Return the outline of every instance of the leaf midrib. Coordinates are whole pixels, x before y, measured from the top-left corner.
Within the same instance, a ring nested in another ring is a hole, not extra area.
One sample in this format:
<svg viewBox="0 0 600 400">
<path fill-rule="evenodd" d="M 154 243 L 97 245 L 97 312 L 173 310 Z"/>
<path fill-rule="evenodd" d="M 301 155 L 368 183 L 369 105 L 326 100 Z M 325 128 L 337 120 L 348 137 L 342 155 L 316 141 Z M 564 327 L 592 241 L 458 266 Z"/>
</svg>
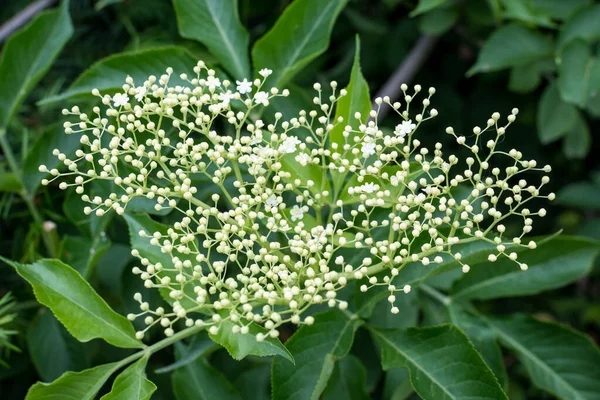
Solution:
<svg viewBox="0 0 600 400">
<path fill-rule="evenodd" d="M 459 399 L 452 394 L 452 393 L 447 391 L 447 389 L 424 369 L 412 358 L 407 355 L 391 341 L 384 336 L 376 332 L 378 336 L 386 342 L 400 354 L 408 361 L 410 362 L 430 379 L 434 383 L 441 388 L 444 393 L 448 395 L 452 399 Z"/>
<path fill-rule="evenodd" d="M 277 84 L 286 76 L 289 70 L 291 70 L 290 66 L 295 63 L 296 63 L 297 59 L 309 40 L 320 25 L 325 16 L 329 11 L 330 8 L 334 6 L 337 2 L 336 0 L 329 3 L 321 13 L 307 34 L 303 35 L 300 46 L 295 46 L 295 50 L 292 54 L 292 57 L 288 59 L 288 61 L 282 69 L 282 72 L 278 80 Z"/>
<path fill-rule="evenodd" d="M 486 319 L 488 323 L 496 332 L 500 336 L 516 350 L 524 354 L 534 361 L 540 366 L 568 389 L 571 393 L 576 396 L 572 399 L 581 400 L 585 400 L 585 397 L 580 397 L 579 392 L 568 383 L 562 377 L 540 358 L 529 350 L 526 346 L 522 345 L 517 339 L 512 337 L 509 333 L 504 331 L 490 320 Z"/>
<path fill-rule="evenodd" d="M 225 44 L 228 51 L 231 55 L 238 70 L 237 72 L 240 78 L 244 78 L 244 69 L 238 56 L 234 50 L 232 44 L 229 39 L 225 34 L 225 32 L 220 22 L 220 19 L 216 17 L 215 12 L 212 7 L 212 2 L 205 0 L 207 8 L 214 23 L 222 39 Z"/>
</svg>

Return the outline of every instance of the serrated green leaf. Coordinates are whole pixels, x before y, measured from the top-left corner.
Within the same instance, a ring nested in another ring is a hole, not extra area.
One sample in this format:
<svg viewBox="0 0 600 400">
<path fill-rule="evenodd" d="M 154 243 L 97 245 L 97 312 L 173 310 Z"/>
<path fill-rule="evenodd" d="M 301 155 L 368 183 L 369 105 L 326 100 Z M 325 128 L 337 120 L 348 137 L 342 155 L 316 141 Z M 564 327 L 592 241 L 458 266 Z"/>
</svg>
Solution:
<svg viewBox="0 0 600 400">
<path fill-rule="evenodd" d="M 417 6 L 410 14 L 411 17 L 414 17 L 420 14 L 427 12 L 436 8 L 446 3 L 447 0 L 419 0 L 419 2 Z"/>
<path fill-rule="evenodd" d="M 592 138 L 588 125 L 583 116 L 578 111 L 576 123 L 572 130 L 568 133 L 563 142 L 563 151 L 566 157 L 570 159 L 581 159 L 586 157 L 590 150 Z"/>
<path fill-rule="evenodd" d="M 221 323 L 218 333 L 215 335 L 210 334 L 211 339 L 225 348 L 234 359 L 240 360 L 249 355 L 262 356 L 280 356 L 294 363 L 294 359 L 289 350 L 276 338 L 272 338 L 267 335 L 264 341 L 260 342 L 256 341 L 256 336 L 259 332 L 265 334 L 267 330 L 256 324 L 249 325 L 249 334 L 235 334 L 232 332 L 233 322 L 226 320 Z"/>
<path fill-rule="evenodd" d="M 592 263 L 600 249 L 599 244 L 592 240 L 574 237 L 559 236 L 540 245 L 534 250 L 521 253 L 518 260 L 528 265 L 528 271 L 522 271 L 516 263 L 504 257 L 493 263 L 485 262 L 472 266 L 470 272 L 466 274 L 452 287 L 452 299 L 487 299 L 535 294 L 543 291 L 560 287 L 579 279 L 590 271 Z"/>
<path fill-rule="evenodd" d="M 477 315 L 471 314 L 462 306 L 453 301 L 448 306 L 448 310 L 451 322 L 462 330 L 468 337 L 483 359 L 494 374 L 502 387 L 506 386 L 508 379 L 501 352 L 496 339 L 494 332 L 484 319 Z"/>
<path fill-rule="evenodd" d="M 332 374 L 321 398 L 324 400 L 337 400 L 341 399 L 350 400 L 361 400 L 370 398 L 365 388 L 366 384 L 366 372 L 365 368 L 357 358 L 351 355 L 347 355 L 335 363 Z"/>
<path fill-rule="evenodd" d="M 589 338 L 578 332 L 566 327 L 556 324 L 537 321 L 528 316 L 520 315 L 515 315 L 508 318 L 486 318 L 500 340 L 507 346 L 515 350 L 519 359 L 525 366 L 534 384 L 540 388 L 549 392 L 561 399 L 570 400 L 587 400 L 600 399 L 600 352 L 598 348 Z"/>
<path fill-rule="evenodd" d="M 372 328 L 371 330 L 382 347 L 382 361 L 384 369 L 404 367 L 409 369 L 411 382 L 416 392 L 425 400 L 438 400 L 471 398 L 497 400 L 507 398 L 495 377 L 468 339 L 459 329 L 452 325 L 443 325 L 434 327 L 418 328 L 412 328 L 405 330 L 387 330 Z"/>
<path fill-rule="evenodd" d="M 354 116 L 356 112 L 360 112 L 362 116 L 363 120 L 367 119 L 371 109 L 371 102 L 368 84 L 362 74 L 360 63 L 360 40 L 357 35 L 354 61 L 351 73 L 350 81 L 346 89 L 348 94 L 339 100 L 336 107 L 335 120 L 341 117 L 343 118 L 343 122 L 334 127 L 330 133 L 330 150 L 344 153 L 343 146 L 346 141 L 342 135 L 347 125 L 352 126 L 353 130 L 358 130 L 360 123 Z M 335 190 L 338 191 L 342 185 L 347 174 L 333 171 L 332 178 Z M 349 151 L 343 156 L 351 161 L 353 157 Z M 353 144 L 352 137 L 348 137 L 347 143 Z M 333 150 L 333 143 L 337 144 L 338 150 Z"/>
<path fill-rule="evenodd" d="M 102 365 L 79 372 L 68 372 L 63 375 L 52 383 L 46 383 L 38 382 L 29 389 L 25 400 L 51 400 L 55 399 L 68 400 L 93 400 L 97 393 L 108 379 L 119 367 L 120 363 L 117 362 L 109 364 Z"/>
<path fill-rule="evenodd" d="M 524 27 L 516 24 L 510 24 L 497 30 L 486 40 L 479 54 L 477 61 L 473 67 L 467 72 L 467 76 L 471 76 L 477 73 L 494 71 L 527 64 L 553 55 L 553 47 L 552 42 L 539 32 Z"/>
<path fill-rule="evenodd" d="M 576 38 L 580 38 L 589 43 L 600 39 L 600 24 L 597 23 L 600 19 L 600 5 L 598 4 L 590 7 L 583 7 L 562 26 L 558 37 L 557 48 L 561 49 L 571 41 Z"/>
<path fill-rule="evenodd" d="M 132 364 L 117 376 L 110 392 L 102 397 L 101 400 L 148 400 L 157 389 L 156 385 L 147 379 L 145 371 L 148 360 L 148 357 L 144 357 Z"/>
<path fill-rule="evenodd" d="M 237 0 L 173 0 L 179 31 L 184 38 L 196 40 L 204 44 L 230 74 L 237 79 L 250 78 L 250 69 L 248 53 L 249 35 L 240 22 Z"/>
<path fill-rule="evenodd" d="M 538 104 L 537 121 L 538 136 L 542 144 L 548 144 L 562 137 L 572 129 L 576 123 L 577 113 L 577 108 L 571 104 L 567 103 L 560 98 L 559 92 L 556 83 L 551 83 L 544 91 Z"/>
<path fill-rule="evenodd" d="M 126 318 L 112 310 L 106 303 L 82 277 L 75 270 L 58 260 L 42 259 L 33 264 L 21 264 L 4 258 L 0 258 L 16 269 L 17 273 L 33 286 L 34 293 L 38 301 L 50 308 L 57 318 L 75 338 L 82 342 L 86 342 L 96 338 L 101 338 L 114 346 L 126 348 L 139 348 L 143 347 L 142 343 L 135 339 L 135 333 L 132 325 Z"/>
<path fill-rule="evenodd" d="M 583 107 L 587 101 L 589 93 L 589 88 L 590 72 L 593 62 L 591 50 L 587 43 L 581 39 L 574 39 L 564 46 L 559 58 L 558 79 L 558 88 L 562 99 L 567 102 Z"/>
<path fill-rule="evenodd" d="M 30 356 L 40 377 L 45 381 L 53 381 L 68 371 L 79 371 L 89 367 L 89 363 L 87 355 L 82 344 L 72 338 L 51 312 L 44 308 L 40 314 L 32 321 L 27 330 L 27 343 Z"/>
<path fill-rule="evenodd" d="M 172 376 L 172 380 L 175 398 L 178 400 L 209 400 L 222 399 L 241 400 L 241 396 L 221 372 L 210 366 L 205 358 L 200 358 L 176 370 Z M 176 346 L 176 359 L 180 359 L 185 352 L 185 348 L 179 342 Z"/>
<path fill-rule="evenodd" d="M 296 0 L 288 6 L 272 28 L 256 42 L 252 50 L 252 57 L 256 71 L 266 67 L 273 70 L 273 74 L 269 79 L 271 86 L 282 87 L 286 83 L 306 65 L 315 58 L 326 50 L 329 44 L 330 37 L 333 26 L 340 12 L 346 4 L 348 0 Z"/>
<path fill-rule="evenodd" d="M 41 13 L 23 29 L 9 38 L 2 52 L 2 57 L 0 61 L 0 92 L 2 96 L 0 103 L 0 131 L 6 127 L 27 95 L 48 70 L 56 57 L 73 33 L 73 29 L 69 13 L 69 1 L 65 0 L 58 9 Z"/>
<path fill-rule="evenodd" d="M 146 50 L 134 51 L 114 54 L 97 62 L 79 76 L 68 89 L 61 94 L 43 99 L 39 104 L 55 103 L 76 96 L 91 96 L 91 92 L 95 87 L 103 93 L 117 92 L 121 90 L 127 76 L 131 76 L 136 84 L 140 85 L 151 75 L 159 76 L 164 73 L 168 67 L 172 67 L 175 72 L 169 81 L 170 85 L 185 84 L 179 77 L 180 73 L 188 72 L 192 70 L 198 60 L 185 48 L 176 46 L 167 46 Z"/>
<path fill-rule="evenodd" d="M 313 325 L 304 325 L 286 342 L 286 346 L 294 358 L 295 366 L 278 357 L 273 359 L 272 370 L 272 396 L 274 400 L 284 399 L 288 400 L 317 399 L 322 393 L 332 373 L 336 360 L 346 355 L 351 347 L 355 331 L 361 323 L 360 320 L 350 318 L 340 310 L 335 309 L 314 315 L 315 321 Z"/>
</svg>

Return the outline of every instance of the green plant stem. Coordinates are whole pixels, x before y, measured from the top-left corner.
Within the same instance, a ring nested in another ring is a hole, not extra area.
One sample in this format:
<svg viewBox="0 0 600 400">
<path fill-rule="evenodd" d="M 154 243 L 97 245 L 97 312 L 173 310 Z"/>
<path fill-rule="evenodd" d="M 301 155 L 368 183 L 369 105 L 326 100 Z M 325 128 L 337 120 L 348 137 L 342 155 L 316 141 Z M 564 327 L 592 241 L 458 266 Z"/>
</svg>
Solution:
<svg viewBox="0 0 600 400">
<path fill-rule="evenodd" d="M 449 296 L 447 296 L 434 288 L 426 284 L 423 283 L 419 285 L 419 289 L 421 290 L 432 298 L 438 301 L 444 305 L 447 306 L 451 304 L 452 300 Z"/>
<path fill-rule="evenodd" d="M 6 139 L 6 129 L 0 129 L 0 146 L 5 156 L 11 171 L 15 174 L 21 185 L 21 189 L 20 194 L 33 218 L 35 222 L 40 228 L 43 241 L 50 257 L 56 258 L 57 254 L 51 236 L 43 228 L 43 219 L 41 215 L 38 211 L 33 201 L 33 194 L 28 191 L 24 183 L 22 173 L 15 158 L 9 143 Z"/>
<path fill-rule="evenodd" d="M 146 347 L 142 350 L 131 355 L 121 360 L 117 368 L 120 368 L 124 366 L 145 356 L 149 357 L 153 354 L 185 338 L 201 331 L 206 327 L 203 326 L 194 326 L 183 330 L 154 344 Z"/>
</svg>

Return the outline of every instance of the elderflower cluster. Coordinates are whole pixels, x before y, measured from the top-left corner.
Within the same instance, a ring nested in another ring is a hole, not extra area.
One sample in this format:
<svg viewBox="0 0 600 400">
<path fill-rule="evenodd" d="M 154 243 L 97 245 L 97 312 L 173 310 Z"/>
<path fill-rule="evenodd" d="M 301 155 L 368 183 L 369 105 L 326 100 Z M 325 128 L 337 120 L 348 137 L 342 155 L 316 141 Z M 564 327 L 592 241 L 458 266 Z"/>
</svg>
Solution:
<svg viewBox="0 0 600 400">
<path fill-rule="evenodd" d="M 172 210 L 169 228 L 163 231 L 140 231 L 138 235 L 170 260 L 162 263 L 141 249 L 132 250 L 140 265 L 132 269 L 148 288 L 157 288 L 169 301 L 169 309 L 152 306 L 136 293 L 141 312 L 128 318 L 142 317 L 147 327 L 136 335 L 141 339 L 149 328 L 159 324 L 170 337 L 178 326 L 205 325 L 212 335 L 224 328 L 240 334 L 249 334 L 253 323 L 266 328 L 254 336 L 260 341 L 278 335 L 281 324 L 313 324 L 314 318 L 304 313 L 313 305 L 322 303 L 345 310 L 349 305 L 337 295 L 352 280 L 364 280 L 362 292 L 379 285 L 387 287 L 392 314 L 401 311 L 394 305 L 397 292 L 408 293 L 411 287 L 395 279 L 406 265 L 417 262 L 424 269 L 453 258 L 466 274 L 470 268 L 456 248 L 461 244 L 482 240 L 491 244 L 489 262 L 505 257 L 526 271 L 514 248 L 536 248 L 535 242 L 522 238 L 532 230 L 533 216 L 544 217 L 546 210 L 526 208 L 533 198 L 554 198 L 554 194 L 539 194 L 549 179 L 546 175 L 534 184 L 525 180 L 525 171 L 551 172 L 549 166 L 539 167 L 534 160 L 526 160 L 518 150 L 502 151 L 496 147 L 519 111 L 514 109 L 503 125 L 499 113 L 494 113 L 483 129 L 477 127 L 466 137 L 449 128 L 445 131 L 472 154 L 464 159 L 443 153 L 440 142 L 425 148 L 415 136 L 423 122 L 438 115 L 429 103 L 436 90 L 431 87 L 423 97 L 418 84 L 410 94 L 406 85 L 402 85 L 403 103 L 377 98 L 375 108 L 367 116 L 356 112 L 349 121 L 335 115 L 339 100 L 348 94 L 333 81 L 326 90 L 316 83 L 315 111 L 300 111 L 298 116 L 287 120 L 277 112 L 269 123 L 260 118 L 265 106 L 289 91 L 264 86 L 272 71 L 263 68 L 260 79 L 231 82 L 218 77 L 200 61 L 194 69 L 194 76 L 166 74 L 139 83 L 128 77 L 120 92 L 112 96 L 93 91 L 105 106 L 93 108 L 91 116 L 74 107 L 63 112 L 74 119 L 64 124 L 66 134 L 77 134 L 82 145 L 72 160 L 58 150 L 53 153 L 65 164 L 66 172 L 40 166 L 40 171 L 51 174 L 42 184 L 46 185 L 61 177 L 60 189 L 73 187 L 87 205 L 83 212 L 100 216 L 112 210 L 123 215 L 133 199 L 144 198 L 158 211 Z M 389 105 L 401 120 L 392 133 L 378 127 L 378 110 Z M 90 196 L 90 184 L 98 179 L 111 183 L 111 193 Z M 522 229 L 508 237 L 504 223 L 509 217 L 521 221 Z"/>
</svg>

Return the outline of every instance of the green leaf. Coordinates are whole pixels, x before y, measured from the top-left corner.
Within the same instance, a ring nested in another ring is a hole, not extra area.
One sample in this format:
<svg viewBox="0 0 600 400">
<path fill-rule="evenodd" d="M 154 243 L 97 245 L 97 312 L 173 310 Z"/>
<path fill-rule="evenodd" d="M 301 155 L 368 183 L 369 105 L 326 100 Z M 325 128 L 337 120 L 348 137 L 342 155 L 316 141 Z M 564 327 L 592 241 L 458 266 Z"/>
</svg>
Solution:
<svg viewBox="0 0 600 400">
<path fill-rule="evenodd" d="M 502 0 L 505 9 L 504 16 L 507 19 L 511 19 L 523 22 L 527 24 L 531 24 L 543 27 L 551 28 L 555 26 L 550 17 L 541 11 L 535 9 L 530 1 L 516 0 Z"/>
<path fill-rule="evenodd" d="M 343 122 L 334 127 L 330 133 L 330 150 L 340 152 L 345 154 L 342 149 L 345 142 L 343 135 L 344 130 L 347 125 L 352 126 L 353 130 L 358 130 L 360 123 L 354 116 L 355 112 L 360 112 L 364 121 L 366 120 L 371 110 L 371 102 L 368 84 L 362 74 L 360 63 L 360 40 L 357 35 L 354 61 L 349 84 L 346 88 L 348 94 L 339 100 L 336 107 L 335 120 L 342 116 Z M 343 174 L 333 170 L 332 174 L 335 191 L 338 191 L 342 185 L 347 174 Z M 352 161 L 352 154 L 349 152 L 344 156 Z M 338 149 L 334 150 L 332 146 L 333 142 L 338 145 Z M 348 137 L 348 143 L 353 144 L 352 137 Z"/>
<path fill-rule="evenodd" d="M 93 240 L 84 237 L 74 236 L 65 236 L 63 240 L 63 252 L 61 258 L 67 265 L 69 265 L 84 277 L 90 277 L 95 266 L 103 255 L 110 247 L 111 243 L 105 236 L 100 235 L 97 239 Z"/>
<path fill-rule="evenodd" d="M 571 0 L 567 1 L 561 0 L 532 0 L 532 5 L 535 10 L 549 16 L 554 19 L 561 20 L 567 20 L 576 12 L 580 9 L 589 5 L 592 0 Z"/>
<path fill-rule="evenodd" d="M 382 361 L 384 369 L 404 367 L 409 369 L 411 382 L 418 395 L 425 400 L 463 399 L 470 398 L 499 400 L 507 398 L 498 382 L 481 357 L 465 335 L 452 324 L 432 327 L 420 328 L 412 328 L 405 330 L 387 330 L 372 328 L 371 330 L 382 347 Z"/>
<path fill-rule="evenodd" d="M 25 400 L 51 400 L 55 399 L 66 400 L 93 400 L 106 381 L 120 366 L 120 362 L 102 365 L 79 372 L 68 372 L 63 375 L 52 383 L 44 383 L 38 382 L 29 389 Z"/>
<path fill-rule="evenodd" d="M 452 28 L 458 19 L 459 15 L 458 10 L 454 7 L 440 7 L 426 13 L 419 18 L 419 29 L 423 34 L 430 35 L 442 35 Z"/>
<path fill-rule="evenodd" d="M 548 144 L 562 137 L 570 131 L 575 126 L 577 115 L 577 108 L 571 104 L 567 103 L 560 98 L 559 92 L 555 83 L 551 83 L 544 91 L 538 104 L 537 119 L 538 136 L 543 144 Z"/>
<path fill-rule="evenodd" d="M 240 360 L 249 355 L 261 356 L 261 357 L 274 355 L 278 355 L 294 363 L 294 358 L 286 347 L 276 338 L 272 338 L 267 335 L 264 341 L 260 342 L 256 341 L 256 336 L 259 332 L 264 334 L 268 331 L 260 326 L 254 323 L 250 325 L 248 334 L 235 334 L 232 332 L 233 322 L 228 320 L 222 322 L 217 335 L 210 334 L 211 339 L 225 348 L 234 359 Z"/>
<path fill-rule="evenodd" d="M 321 398 L 324 400 L 337 400 L 341 399 L 350 400 L 361 400 L 370 398 L 365 388 L 366 384 L 366 372 L 365 368 L 357 358 L 351 355 L 348 355 L 335 363 L 332 374 Z"/>
<path fill-rule="evenodd" d="M 410 382 L 410 376 L 408 370 L 405 368 L 394 368 L 387 371 L 385 379 L 383 400 L 406 400 L 414 391 Z"/>
<path fill-rule="evenodd" d="M 542 78 L 534 63 L 522 66 L 518 66 L 511 69 L 509 80 L 509 90 L 519 93 L 528 93 L 536 89 L 539 85 Z"/>
<path fill-rule="evenodd" d="M 486 318 L 488 322 L 493 328 L 501 342 L 515 351 L 519 359 L 525 366 L 534 384 L 540 388 L 562 399 L 569 400 L 585 400 L 600 399 L 600 352 L 598 348 L 589 338 L 578 332 L 558 324 L 537 321 L 529 316 L 521 315 L 515 315 L 508 318 Z"/>
<path fill-rule="evenodd" d="M 578 12 L 562 26 L 558 39 L 557 48 L 561 49 L 572 40 L 576 38 L 581 38 L 590 43 L 600 39 L 600 24 L 597 23 L 600 19 L 600 4 L 595 5 L 590 7 L 580 8 Z"/>
<path fill-rule="evenodd" d="M 168 67 L 172 67 L 175 72 L 168 83 L 172 86 L 185 83 L 179 77 L 179 73 L 191 71 L 196 64 L 197 60 L 186 48 L 175 46 L 167 46 L 156 48 L 115 54 L 98 61 L 80 75 L 66 91 L 58 95 L 43 99 L 39 104 L 55 103 L 76 96 L 91 95 L 91 91 L 96 88 L 103 93 L 117 92 L 121 90 L 127 76 L 131 76 L 136 84 L 140 85 L 151 75 L 159 75 L 164 73 Z"/>
<path fill-rule="evenodd" d="M 33 264 L 20 264 L 0 257 L 4 261 L 15 268 L 18 274 L 30 283 L 33 287 L 34 293 L 38 301 L 50 308 L 59 321 L 66 327 L 70 334 L 80 341 L 85 342 L 97 338 L 101 338 L 114 346 L 126 348 L 139 348 L 143 347 L 142 343 L 135 339 L 135 333 L 131 324 L 126 318 L 112 310 L 106 303 L 81 276 L 75 270 L 58 260 L 42 259 Z"/>
<path fill-rule="evenodd" d="M 588 101 L 586 105 L 586 110 L 596 118 L 600 118 L 600 60 L 597 58 L 595 58 L 590 68 L 589 76 L 590 76 L 589 82 L 589 86 Z"/>
<path fill-rule="evenodd" d="M 334 309 L 314 315 L 315 321 L 313 325 L 304 325 L 285 343 L 294 358 L 295 362 L 294 366 L 280 358 L 274 357 L 272 367 L 272 399 L 298 400 L 303 399 L 317 399 L 322 394 L 333 371 L 336 360 L 346 355 L 350 350 L 356 330 L 361 323 L 359 319 L 353 319 L 338 309 Z"/>
<path fill-rule="evenodd" d="M 496 340 L 494 332 L 484 319 L 477 315 L 471 314 L 462 306 L 452 301 L 448 306 L 448 310 L 451 322 L 462 330 L 469 338 L 488 366 L 492 371 L 498 380 L 501 386 L 505 387 L 508 380 L 501 351 Z"/>
<path fill-rule="evenodd" d="M 58 9 L 41 13 L 29 24 L 25 28 L 9 38 L 2 52 L 2 58 L 0 62 L 0 92 L 2 96 L 0 103 L 0 130 L 5 128 L 26 96 L 44 75 L 50 67 L 56 57 L 73 33 L 73 29 L 68 10 L 70 1 L 66 0 Z"/>
<path fill-rule="evenodd" d="M 210 339 L 206 331 L 202 331 L 192 337 L 193 338 L 186 348 L 185 354 L 173 363 L 153 371 L 157 374 L 161 374 L 173 371 L 209 354 L 214 350 L 221 347 Z"/>
<path fill-rule="evenodd" d="M 188 39 L 196 40 L 205 45 L 227 71 L 236 79 L 250 78 L 250 69 L 248 53 L 249 34 L 242 25 L 239 17 L 237 0 L 173 0 L 180 35 Z"/>
<path fill-rule="evenodd" d="M 589 83 L 591 66 L 593 65 L 591 50 L 586 42 L 581 39 L 576 39 L 571 41 L 565 46 L 560 54 L 559 60 L 558 79 L 558 88 L 562 99 L 567 102 L 575 104 L 582 107 L 586 104 L 589 92 Z"/>
<path fill-rule="evenodd" d="M 600 186 L 598 185 L 587 182 L 576 182 L 567 185 L 558 192 L 556 199 L 557 204 L 570 207 L 582 208 L 584 209 L 588 208 L 593 210 L 600 209 Z"/>
<path fill-rule="evenodd" d="M 427 12 L 436 8 L 446 3 L 447 0 L 419 0 L 419 2 L 417 6 L 410 14 L 411 17 L 414 17 L 420 14 Z"/>
<path fill-rule="evenodd" d="M 14 173 L 10 172 L 0 172 L 0 192 L 12 192 L 17 193 L 22 190 L 22 184 Z"/>
<path fill-rule="evenodd" d="M 48 169 L 59 168 L 64 165 L 58 158 L 52 154 L 54 149 L 58 149 L 72 159 L 75 154 L 76 150 L 80 148 L 80 143 L 71 136 L 64 134 L 64 128 L 59 124 L 55 124 L 44 131 L 28 152 L 23 163 L 23 183 L 26 189 L 31 193 L 35 193 L 40 184 L 42 179 L 49 174 L 38 171 L 39 165 L 46 165 Z"/>
<path fill-rule="evenodd" d="M 139 251 L 140 256 L 152 260 L 153 263 L 160 263 L 163 265 L 173 265 L 173 257 L 169 254 L 161 252 L 161 246 L 155 246 L 150 243 L 150 237 L 141 237 L 138 232 L 143 231 L 150 235 L 157 231 L 166 234 L 169 226 L 153 221 L 149 216 L 141 214 L 129 214 L 127 213 L 122 216 L 128 224 L 131 248 Z M 175 256 L 184 261 L 188 260 L 197 265 L 194 255 L 177 253 Z M 184 298 L 178 301 L 187 309 L 198 305 L 188 298 Z M 172 303 L 174 300 L 170 298 L 168 288 L 160 291 L 162 297 L 168 302 Z M 168 276 L 175 282 L 176 271 L 162 271 L 163 276 Z M 184 291 L 192 298 L 196 297 L 191 286 L 186 284 Z"/>
<path fill-rule="evenodd" d="M 117 376 L 110 392 L 102 397 L 101 400 L 148 400 L 157 389 L 156 385 L 146 378 L 145 369 L 148 361 L 148 357 L 144 357 L 131 365 Z"/>
<path fill-rule="evenodd" d="M 592 138 L 588 125 L 583 116 L 578 111 L 577 116 L 577 120 L 575 125 L 571 131 L 567 135 L 563 143 L 563 151 L 566 157 L 570 159 L 581 159 L 586 157 L 590 150 Z"/>
<path fill-rule="evenodd" d="M 473 67 L 467 72 L 467 76 L 471 76 L 477 73 L 494 71 L 522 65 L 526 65 L 532 62 L 551 56 L 553 52 L 553 42 L 538 32 L 516 24 L 510 24 L 497 30 L 488 38 L 480 52 L 477 61 Z"/>
<path fill-rule="evenodd" d="M 87 355 L 82 344 L 71 337 L 55 317 L 45 307 L 40 314 L 32 321 L 27 330 L 27 341 L 29 353 L 39 375 L 45 381 L 53 381 L 67 371 L 78 371 L 89 367 L 89 363 Z"/>
<path fill-rule="evenodd" d="M 172 376 L 172 383 L 176 400 L 211 400 L 222 399 L 241 400 L 241 396 L 221 372 L 210 366 L 205 358 L 200 358 L 176 370 Z M 179 359 L 186 353 L 183 347 L 179 342 L 176 346 L 176 358 Z"/>
<path fill-rule="evenodd" d="M 270 82 L 272 86 L 281 87 L 286 83 L 306 65 L 315 58 L 326 50 L 329 44 L 330 37 L 333 26 L 339 14 L 346 4 L 348 0 L 296 0 L 288 6 L 272 28 L 256 42 L 252 50 L 252 57 L 256 70 L 267 68 L 274 70 Z"/>
<path fill-rule="evenodd" d="M 452 299 L 485 299 L 529 295 L 564 286 L 587 274 L 590 270 L 600 247 L 597 242 L 587 239 L 564 236 L 559 236 L 540 245 L 534 250 L 524 252 L 519 255 L 519 261 L 526 263 L 530 268 L 526 271 L 522 271 L 516 263 L 504 257 L 493 263 L 486 262 L 471 266 L 470 272 L 466 274 L 452 287 Z"/>
</svg>

